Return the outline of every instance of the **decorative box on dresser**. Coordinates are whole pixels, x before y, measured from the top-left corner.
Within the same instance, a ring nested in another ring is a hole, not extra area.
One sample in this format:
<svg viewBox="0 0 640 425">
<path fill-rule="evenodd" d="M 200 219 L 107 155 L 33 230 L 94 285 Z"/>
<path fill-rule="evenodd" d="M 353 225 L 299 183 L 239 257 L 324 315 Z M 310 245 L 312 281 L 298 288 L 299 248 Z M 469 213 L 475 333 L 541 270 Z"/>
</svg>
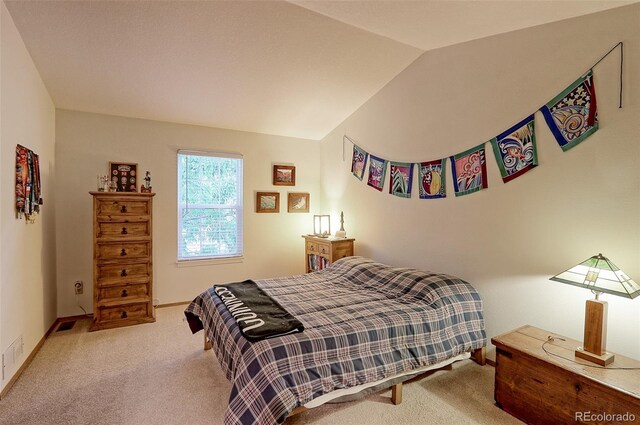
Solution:
<svg viewBox="0 0 640 425">
<path fill-rule="evenodd" d="M 155 321 L 155 313 L 153 305 L 152 228 L 153 193 L 121 192 L 90 192 L 93 197 L 93 287 L 94 299 L 93 308 L 94 318 L 90 331 L 153 322 Z"/>
<path fill-rule="evenodd" d="M 354 243 L 355 239 L 351 238 L 330 238 L 332 237 L 323 238 L 315 236 L 303 235 L 305 242 L 305 253 L 306 273 L 320 270 L 327 267 L 335 261 L 341 258 L 354 255 Z"/>
<path fill-rule="evenodd" d="M 575 351 L 580 342 L 531 326 L 524 326 L 511 332 L 491 338 L 496 348 L 495 390 L 494 396 L 497 406 L 528 424 L 625 423 L 640 423 L 640 361 L 616 354 L 614 362 L 604 368 L 575 357 Z"/>
</svg>

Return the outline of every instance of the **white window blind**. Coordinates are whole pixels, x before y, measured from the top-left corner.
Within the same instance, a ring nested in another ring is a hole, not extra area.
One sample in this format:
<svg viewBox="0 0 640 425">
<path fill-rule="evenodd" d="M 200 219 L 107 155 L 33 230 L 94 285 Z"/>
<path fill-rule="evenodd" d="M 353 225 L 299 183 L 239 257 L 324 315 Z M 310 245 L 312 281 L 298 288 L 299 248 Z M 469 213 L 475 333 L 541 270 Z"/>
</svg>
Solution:
<svg viewBox="0 0 640 425">
<path fill-rule="evenodd" d="M 243 156 L 232 154 L 178 150 L 178 261 L 189 260 L 241 257 L 243 253 L 243 208 L 242 203 L 243 195 Z"/>
</svg>

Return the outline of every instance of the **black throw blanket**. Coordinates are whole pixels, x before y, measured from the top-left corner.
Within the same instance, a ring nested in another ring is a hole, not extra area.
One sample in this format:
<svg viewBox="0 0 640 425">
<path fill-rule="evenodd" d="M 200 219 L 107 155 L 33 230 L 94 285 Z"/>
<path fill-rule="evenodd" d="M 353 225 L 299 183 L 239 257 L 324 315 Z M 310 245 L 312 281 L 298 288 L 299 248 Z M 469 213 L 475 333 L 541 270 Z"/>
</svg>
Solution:
<svg viewBox="0 0 640 425">
<path fill-rule="evenodd" d="M 302 323 L 290 314 L 276 301 L 268 295 L 251 280 L 247 280 L 243 282 L 224 285 L 214 285 L 213 292 L 220 298 L 236 321 L 244 337 L 250 341 L 255 342 L 263 339 L 277 337 L 305 330 Z"/>
</svg>

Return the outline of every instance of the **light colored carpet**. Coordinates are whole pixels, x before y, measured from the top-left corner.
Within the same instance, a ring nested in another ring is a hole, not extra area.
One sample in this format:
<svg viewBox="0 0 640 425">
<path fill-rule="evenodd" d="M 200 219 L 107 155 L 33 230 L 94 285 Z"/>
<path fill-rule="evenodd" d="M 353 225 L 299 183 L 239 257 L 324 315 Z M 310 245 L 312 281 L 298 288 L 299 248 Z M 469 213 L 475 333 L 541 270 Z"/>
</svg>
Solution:
<svg viewBox="0 0 640 425">
<path fill-rule="evenodd" d="M 32 362 L 6 397 L 0 401 L 0 423 L 13 425 L 60 424 L 221 424 L 231 385 L 225 378 L 212 351 L 204 351 L 202 333 L 192 335 L 183 319 L 184 306 L 157 309 L 157 323 L 88 333 L 89 320 L 78 321 L 72 330 L 52 333 Z M 292 417 L 286 421 L 286 425 L 315 424 L 483 424 L 516 424 L 521 423 L 493 405 L 493 367 L 481 367 L 468 360 L 454 365 L 451 371 L 439 371 L 421 380 L 405 384 L 402 405 L 391 405 L 389 390 L 350 403 L 328 404 Z"/>
</svg>

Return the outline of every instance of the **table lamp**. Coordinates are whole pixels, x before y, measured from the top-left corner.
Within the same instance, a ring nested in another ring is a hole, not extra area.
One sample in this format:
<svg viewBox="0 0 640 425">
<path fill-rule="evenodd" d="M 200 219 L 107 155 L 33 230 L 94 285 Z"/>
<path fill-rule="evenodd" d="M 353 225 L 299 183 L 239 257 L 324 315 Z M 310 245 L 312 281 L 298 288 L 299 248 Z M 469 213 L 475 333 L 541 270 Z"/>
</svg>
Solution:
<svg viewBox="0 0 640 425">
<path fill-rule="evenodd" d="M 330 233 L 330 215 L 314 215 L 314 235 L 322 237 L 327 237 Z"/>
<path fill-rule="evenodd" d="M 640 294 L 640 286 L 630 278 L 607 258 L 600 253 L 563 272 L 551 278 L 551 280 L 589 289 L 595 294 L 595 299 L 586 301 L 583 347 L 578 347 L 575 352 L 576 357 L 604 366 L 614 361 L 614 355 L 606 352 L 606 334 L 607 302 L 599 299 L 601 293 L 611 294 L 633 299 Z"/>
</svg>

